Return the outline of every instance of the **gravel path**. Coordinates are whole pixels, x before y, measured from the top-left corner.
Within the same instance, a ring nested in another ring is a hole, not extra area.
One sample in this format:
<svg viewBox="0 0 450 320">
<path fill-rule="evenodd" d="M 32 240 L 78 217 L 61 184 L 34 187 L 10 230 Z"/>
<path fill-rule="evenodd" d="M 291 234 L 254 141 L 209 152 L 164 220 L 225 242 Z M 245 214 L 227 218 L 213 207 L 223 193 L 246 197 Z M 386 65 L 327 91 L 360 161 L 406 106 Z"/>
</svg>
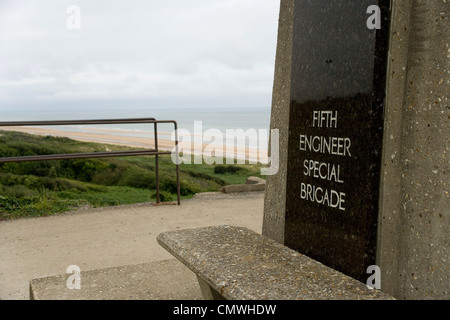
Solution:
<svg viewBox="0 0 450 320">
<path fill-rule="evenodd" d="M 226 195 L 219 193 L 198 194 L 194 199 L 183 201 L 181 206 L 168 205 L 156 206 L 145 204 L 85 210 L 49 217 L 0 222 L 0 299 L 18 300 L 29 299 L 29 281 L 32 279 L 64 274 L 68 266 L 77 265 L 84 271 L 112 267 L 137 264 L 174 258 L 156 243 L 156 236 L 165 231 L 227 224 L 246 227 L 260 233 L 262 229 L 264 198 L 264 192 L 251 193 Z"/>
</svg>

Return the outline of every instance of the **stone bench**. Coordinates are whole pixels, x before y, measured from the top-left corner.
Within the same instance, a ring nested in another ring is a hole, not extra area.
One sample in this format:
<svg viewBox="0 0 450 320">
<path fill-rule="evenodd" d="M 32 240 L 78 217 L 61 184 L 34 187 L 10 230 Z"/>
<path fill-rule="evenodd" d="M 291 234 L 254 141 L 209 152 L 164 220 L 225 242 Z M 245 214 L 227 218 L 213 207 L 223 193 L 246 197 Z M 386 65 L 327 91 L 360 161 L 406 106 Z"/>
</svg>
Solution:
<svg viewBox="0 0 450 320">
<path fill-rule="evenodd" d="M 258 192 L 265 191 L 266 185 L 266 181 L 263 179 L 256 177 L 249 177 L 244 185 L 231 185 L 225 186 L 221 188 L 221 192 L 229 194 L 232 193 L 255 192 Z"/>
<path fill-rule="evenodd" d="M 378 290 L 371 290 L 364 284 L 282 245 L 270 239 L 245 228 L 226 226 L 213 227 L 167 232 L 159 235 L 157 239 L 159 244 L 167 250 L 196 274 L 205 299 L 250 300 L 337 300 L 394 299 Z"/>
<path fill-rule="evenodd" d="M 174 258 L 169 260 L 156 261 L 135 265 L 129 265 L 85 271 L 81 271 L 81 290 L 70 290 L 67 286 L 68 278 L 73 274 L 64 274 L 31 280 L 29 284 L 30 300 L 146 300 L 202 300 L 202 295 L 198 288 L 196 276 L 180 262 Z"/>
</svg>

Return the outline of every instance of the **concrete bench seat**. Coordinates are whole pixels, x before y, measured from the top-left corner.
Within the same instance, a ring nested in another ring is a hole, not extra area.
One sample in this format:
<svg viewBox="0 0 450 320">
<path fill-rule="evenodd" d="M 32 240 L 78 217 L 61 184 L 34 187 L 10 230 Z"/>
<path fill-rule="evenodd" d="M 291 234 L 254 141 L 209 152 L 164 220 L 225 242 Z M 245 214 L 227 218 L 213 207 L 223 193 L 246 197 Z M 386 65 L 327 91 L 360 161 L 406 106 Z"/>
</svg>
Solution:
<svg viewBox="0 0 450 320">
<path fill-rule="evenodd" d="M 178 259 L 197 275 L 204 299 L 251 300 L 337 300 L 394 299 L 378 290 L 371 290 L 364 284 L 282 245 L 270 239 L 245 228 L 226 226 L 212 227 L 168 232 L 158 235 L 158 243 Z"/>
</svg>

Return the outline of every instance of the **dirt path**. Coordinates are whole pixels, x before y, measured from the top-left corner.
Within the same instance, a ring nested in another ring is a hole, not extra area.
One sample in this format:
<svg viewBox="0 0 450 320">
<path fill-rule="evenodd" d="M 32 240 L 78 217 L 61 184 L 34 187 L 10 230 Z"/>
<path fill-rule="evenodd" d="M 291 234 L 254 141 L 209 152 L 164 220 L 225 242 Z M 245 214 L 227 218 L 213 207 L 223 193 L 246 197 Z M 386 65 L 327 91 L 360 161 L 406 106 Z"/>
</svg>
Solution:
<svg viewBox="0 0 450 320">
<path fill-rule="evenodd" d="M 96 209 L 50 217 L 0 222 L 0 299 L 29 299 L 28 284 L 31 279 L 64 274 L 69 265 L 77 265 L 83 271 L 169 259 L 174 258 L 157 244 L 156 236 L 162 232 L 172 230 L 225 224 L 246 227 L 260 233 L 262 229 L 264 193 L 257 193 L 226 195 L 218 194 L 204 194 L 195 199 L 183 202 L 181 206 L 153 206 L 149 204 Z"/>
</svg>

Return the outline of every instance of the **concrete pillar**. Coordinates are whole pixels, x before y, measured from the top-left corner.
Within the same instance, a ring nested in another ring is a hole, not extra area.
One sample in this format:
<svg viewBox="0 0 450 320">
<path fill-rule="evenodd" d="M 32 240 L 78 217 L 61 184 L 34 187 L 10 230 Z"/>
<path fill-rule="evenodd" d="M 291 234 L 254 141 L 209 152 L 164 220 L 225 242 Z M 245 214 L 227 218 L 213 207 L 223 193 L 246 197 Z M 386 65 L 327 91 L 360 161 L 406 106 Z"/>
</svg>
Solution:
<svg viewBox="0 0 450 320">
<path fill-rule="evenodd" d="M 450 213 L 449 188 L 449 145 L 450 129 L 449 125 L 450 59 L 449 43 L 450 31 L 448 17 L 450 6 L 449 1 L 433 0 L 393 1 L 389 50 L 389 57 L 381 186 L 377 262 L 382 272 L 382 290 L 399 299 L 447 299 L 450 285 L 449 244 Z"/>
</svg>

